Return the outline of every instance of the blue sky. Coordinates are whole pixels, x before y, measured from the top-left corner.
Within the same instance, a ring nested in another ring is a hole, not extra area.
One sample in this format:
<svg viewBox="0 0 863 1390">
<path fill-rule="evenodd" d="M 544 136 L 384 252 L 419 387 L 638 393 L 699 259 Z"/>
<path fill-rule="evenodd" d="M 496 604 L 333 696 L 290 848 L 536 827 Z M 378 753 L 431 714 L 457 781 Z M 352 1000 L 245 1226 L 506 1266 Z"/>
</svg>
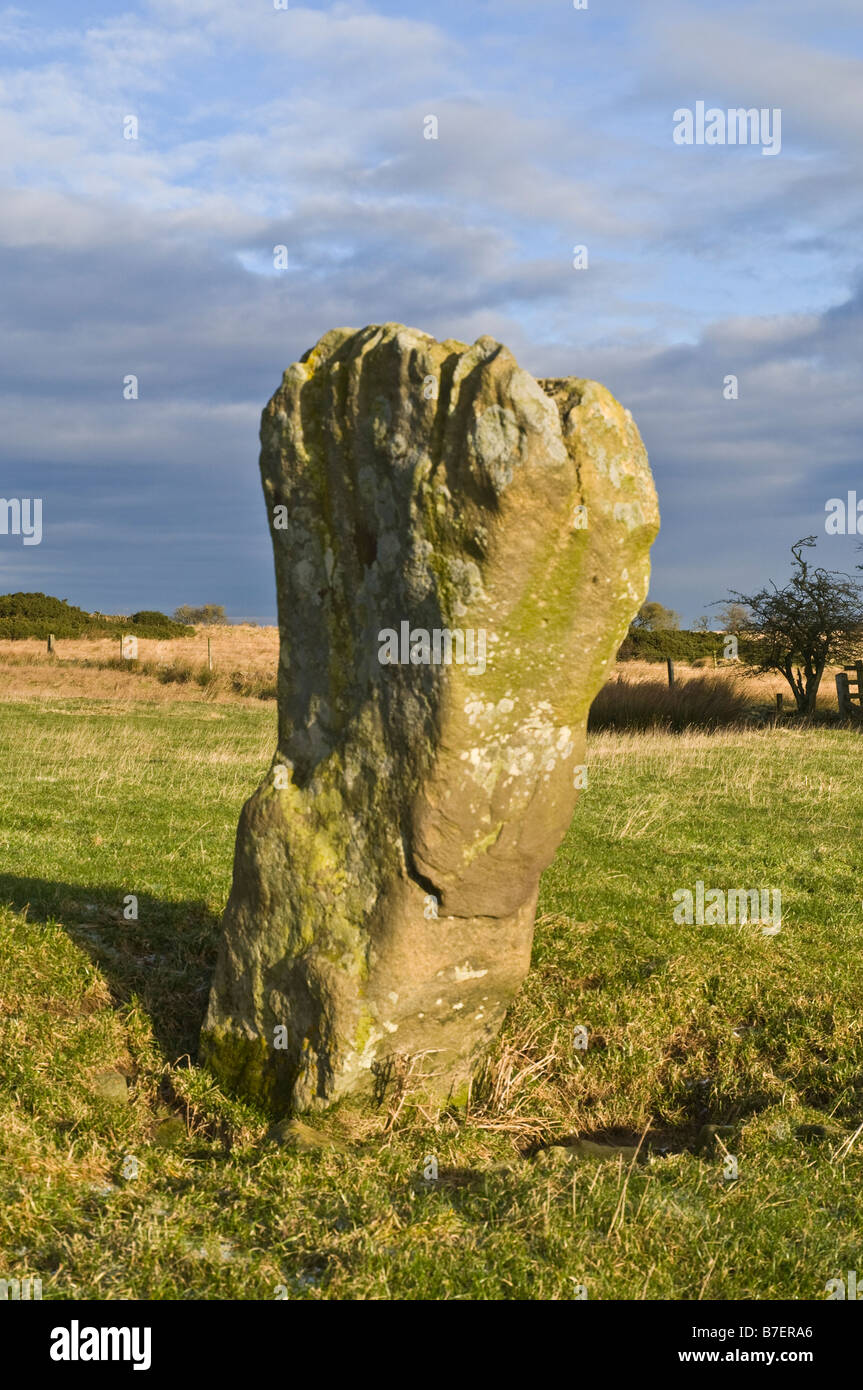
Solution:
<svg viewBox="0 0 863 1390">
<path fill-rule="evenodd" d="M 216 601 L 235 617 L 275 615 L 271 551 L 257 469 L 258 415 L 286 368 L 332 326 L 399 320 L 443 338 L 495 335 L 536 375 L 595 376 L 633 410 L 651 457 L 664 523 L 654 551 L 651 595 L 693 620 L 713 600 L 787 574 L 790 543 L 815 532 L 822 564 L 848 570 L 860 560 L 857 538 L 825 535 L 825 502 L 863 484 L 861 209 L 863 205 L 863 21 L 858 0 L 749 0 L 748 4 L 593 0 L 580 12 L 567 0 L 299 5 L 276 11 L 272 0 L 161 0 L 135 5 L 43 1 L 38 8 L 0 10 L 0 314 L 0 495 L 44 499 L 43 544 L 0 535 L 0 590 L 39 589 L 104 612 Z M 772 158 L 756 147 L 675 145 L 672 113 L 701 99 L 709 106 L 782 109 L 782 149 Z M 589 269 L 572 269 L 573 246 L 588 246 Z M 139 400 L 123 400 L 123 377 L 138 376 Z M 273 271 L 275 244 L 288 246 L 288 270 Z M 723 398 L 725 375 L 738 376 L 739 400 Z M 422 138 L 426 115 L 438 116 L 438 140 Z M 138 140 L 123 139 L 125 116 L 138 117 Z"/>
</svg>

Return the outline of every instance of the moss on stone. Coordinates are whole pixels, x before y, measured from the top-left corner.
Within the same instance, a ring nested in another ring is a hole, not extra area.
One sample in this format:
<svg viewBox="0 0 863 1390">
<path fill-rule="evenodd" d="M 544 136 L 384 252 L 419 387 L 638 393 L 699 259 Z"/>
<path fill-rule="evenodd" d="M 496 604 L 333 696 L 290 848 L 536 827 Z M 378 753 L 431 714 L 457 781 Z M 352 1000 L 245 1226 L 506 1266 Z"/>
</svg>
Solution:
<svg viewBox="0 0 863 1390">
<path fill-rule="evenodd" d="M 229 1029 L 222 1028 L 202 1031 L 200 1047 L 200 1061 L 216 1074 L 225 1088 L 232 1093 L 257 1103 L 267 1110 L 290 1103 L 292 1083 L 273 1066 L 273 1053 L 264 1037 L 250 1037 Z"/>
</svg>

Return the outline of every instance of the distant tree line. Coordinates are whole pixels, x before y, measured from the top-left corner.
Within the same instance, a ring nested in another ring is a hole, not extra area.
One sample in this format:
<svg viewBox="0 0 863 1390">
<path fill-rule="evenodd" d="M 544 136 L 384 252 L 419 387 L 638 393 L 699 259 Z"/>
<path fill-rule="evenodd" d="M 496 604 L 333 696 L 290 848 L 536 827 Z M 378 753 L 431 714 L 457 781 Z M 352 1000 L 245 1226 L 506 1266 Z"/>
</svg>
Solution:
<svg viewBox="0 0 863 1390">
<path fill-rule="evenodd" d="M 727 655 L 723 635 L 733 635 L 738 638 L 736 656 L 743 661 L 749 660 L 751 643 L 747 638 L 739 638 L 747 615 L 746 610 L 737 602 L 727 604 L 714 621 L 721 625 L 718 630 L 711 630 L 711 620 L 706 616 L 697 619 L 694 630 L 680 629 L 680 614 L 656 601 L 650 601 L 643 604 L 618 652 L 618 660 L 634 660 L 660 661 L 670 659 L 684 663 L 705 660 L 712 658 L 725 659 Z"/>
<path fill-rule="evenodd" d="M 630 632 L 646 632 L 675 631 L 680 630 L 680 615 L 674 610 L 666 607 L 659 602 L 651 601 L 643 604 L 630 628 Z M 720 609 L 716 621 L 719 626 L 715 630 L 722 633 L 737 634 L 745 629 L 749 616 L 747 608 L 739 602 L 730 602 Z M 709 616 L 703 615 L 696 620 L 693 631 L 698 632 L 709 632 L 714 630 Z"/>
<path fill-rule="evenodd" d="M 49 633 L 59 638 L 98 637 L 131 631 L 141 637 L 165 639 L 189 635 L 188 629 L 157 610 L 143 610 L 130 616 L 90 613 L 66 601 L 38 592 L 17 592 L 0 596 L 0 638 L 22 639 L 31 638 L 47 639 Z"/>
<path fill-rule="evenodd" d="M 109 615 L 98 612 L 90 613 L 67 601 L 39 592 L 18 592 L 0 596 L 0 638 L 24 639 L 29 638 L 46 639 L 50 633 L 59 638 L 95 637 L 107 635 L 120 635 L 120 630 L 133 632 L 137 636 L 158 639 L 188 637 L 194 626 L 210 626 L 227 622 L 224 605 L 210 604 L 198 606 L 184 605 L 176 609 L 172 618 L 158 610 L 141 610 L 130 615 Z"/>
<path fill-rule="evenodd" d="M 714 657 L 722 661 L 726 656 L 725 638 L 722 633 L 685 630 L 641 630 L 631 628 L 618 650 L 618 661 L 632 660 L 663 661 L 667 659 L 688 663 Z M 747 663 L 750 656 L 754 654 L 754 640 L 744 637 L 737 637 L 737 658 Z"/>
</svg>

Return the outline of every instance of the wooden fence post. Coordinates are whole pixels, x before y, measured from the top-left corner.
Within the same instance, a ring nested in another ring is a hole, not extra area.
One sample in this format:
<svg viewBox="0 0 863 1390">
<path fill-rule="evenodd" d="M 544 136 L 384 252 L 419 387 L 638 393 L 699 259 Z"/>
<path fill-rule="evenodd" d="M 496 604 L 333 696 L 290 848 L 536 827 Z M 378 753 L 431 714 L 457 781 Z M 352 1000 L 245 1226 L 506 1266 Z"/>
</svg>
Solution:
<svg viewBox="0 0 863 1390">
<path fill-rule="evenodd" d="M 211 639 L 209 636 L 207 640 L 208 652 L 208 670 L 211 671 L 213 670 L 213 663 L 211 643 Z"/>
<path fill-rule="evenodd" d="M 55 651 L 55 638 L 54 634 L 49 634 L 47 640 L 47 650 L 49 654 L 53 654 Z"/>
<path fill-rule="evenodd" d="M 783 692 L 777 692 L 776 697 L 776 705 L 777 715 L 781 715 L 783 711 Z"/>
<path fill-rule="evenodd" d="M 844 718 L 851 718 L 851 705 L 849 683 L 847 673 L 843 672 L 837 672 L 835 677 L 838 703 L 840 716 Z"/>
<path fill-rule="evenodd" d="M 668 681 L 669 687 L 673 687 L 675 683 L 674 663 L 671 658 L 667 658 L 667 665 Z"/>
</svg>

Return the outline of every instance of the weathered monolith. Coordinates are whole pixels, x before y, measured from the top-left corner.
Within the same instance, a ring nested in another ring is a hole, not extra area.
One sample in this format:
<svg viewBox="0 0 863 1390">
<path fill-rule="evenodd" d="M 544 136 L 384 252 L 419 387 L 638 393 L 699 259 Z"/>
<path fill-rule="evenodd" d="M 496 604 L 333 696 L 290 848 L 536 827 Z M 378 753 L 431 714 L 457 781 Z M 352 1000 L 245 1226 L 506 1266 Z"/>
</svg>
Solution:
<svg viewBox="0 0 863 1390">
<path fill-rule="evenodd" d="M 649 547 L 659 525 L 656 499 L 645 452 L 632 417 L 600 384 L 576 378 L 536 381 L 493 339 L 483 336 L 472 346 L 390 324 L 332 331 L 287 372 L 262 415 L 260 464 L 274 547 L 281 637 L 278 747 L 270 770 L 241 813 L 231 893 L 202 1041 L 202 1056 L 228 1086 L 283 1113 L 369 1090 L 407 1057 L 433 1090 L 456 1098 L 497 1031 L 529 964 L 539 878 L 571 821 L 578 788 L 585 784 L 585 728 L 588 709 L 647 590 Z"/>
</svg>

